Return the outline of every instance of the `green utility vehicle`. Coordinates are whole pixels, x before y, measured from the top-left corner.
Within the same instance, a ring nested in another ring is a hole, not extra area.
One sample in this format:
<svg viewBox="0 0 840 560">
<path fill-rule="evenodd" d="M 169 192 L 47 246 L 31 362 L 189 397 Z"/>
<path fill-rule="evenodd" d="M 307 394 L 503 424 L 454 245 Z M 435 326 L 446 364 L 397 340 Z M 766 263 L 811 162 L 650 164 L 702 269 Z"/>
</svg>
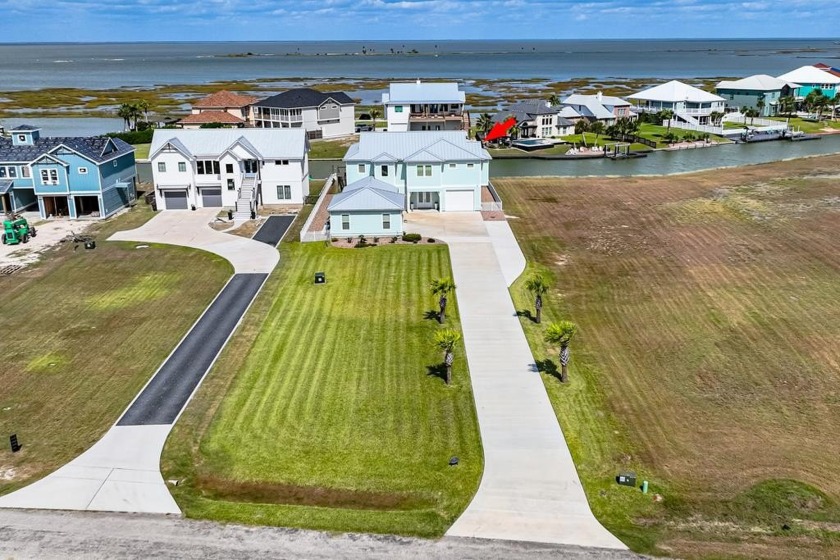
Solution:
<svg viewBox="0 0 840 560">
<path fill-rule="evenodd" d="M 3 235 L 2 240 L 3 244 L 14 245 L 21 243 L 27 243 L 31 237 L 36 237 L 36 230 L 34 226 L 30 226 L 25 218 L 17 215 L 4 220 L 3 225 Z"/>
</svg>

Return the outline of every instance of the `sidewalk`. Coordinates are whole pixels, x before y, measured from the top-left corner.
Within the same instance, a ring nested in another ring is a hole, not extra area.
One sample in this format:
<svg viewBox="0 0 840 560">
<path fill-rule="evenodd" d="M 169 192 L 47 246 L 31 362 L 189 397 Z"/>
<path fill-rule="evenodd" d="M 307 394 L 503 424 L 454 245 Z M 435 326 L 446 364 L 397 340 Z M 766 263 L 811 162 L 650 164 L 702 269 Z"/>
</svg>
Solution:
<svg viewBox="0 0 840 560">
<path fill-rule="evenodd" d="M 471 504 L 447 532 L 449 536 L 541 542 L 626 550 L 625 545 L 605 529 L 592 514 L 562 432 L 550 403 L 508 291 L 508 285 L 523 271 L 525 261 L 506 222 L 482 222 L 479 214 L 414 214 L 409 217 L 407 230 L 442 239 L 449 245 L 457 297 L 485 457 L 485 469 L 479 489 Z"/>
</svg>

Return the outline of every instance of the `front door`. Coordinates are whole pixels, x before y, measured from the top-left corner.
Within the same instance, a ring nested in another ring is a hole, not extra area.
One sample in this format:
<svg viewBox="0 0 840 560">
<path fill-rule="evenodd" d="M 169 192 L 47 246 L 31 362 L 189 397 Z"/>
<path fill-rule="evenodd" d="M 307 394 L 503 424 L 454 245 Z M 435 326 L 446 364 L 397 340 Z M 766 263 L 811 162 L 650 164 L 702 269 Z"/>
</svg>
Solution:
<svg viewBox="0 0 840 560">
<path fill-rule="evenodd" d="M 259 167 L 259 162 L 256 160 L 244 160 L 243 165 L 244 163 L 244 174 L 257 174 Z"/>
<path fill-rule="evenodd" d="M 429 209 L 434 207 L 433 192 L 416 192 L 416 201 L 417 199 L 416 208 L 419 209 Z"/>
</svg>

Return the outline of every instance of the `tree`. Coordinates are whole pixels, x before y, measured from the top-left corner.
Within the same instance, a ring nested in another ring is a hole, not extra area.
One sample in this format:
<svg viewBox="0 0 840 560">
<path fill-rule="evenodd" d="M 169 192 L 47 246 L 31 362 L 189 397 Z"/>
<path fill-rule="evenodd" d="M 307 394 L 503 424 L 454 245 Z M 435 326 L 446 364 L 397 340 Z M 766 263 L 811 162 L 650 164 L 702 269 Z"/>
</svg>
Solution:
<svg viewBox="0 0 840 560">
<path fill-rule="evenodd" d="M 550 97 L 548 99 L 549 104 L 552 106 L 556 106 L 560 105 L 562 100 L 561 99 L 560 95 L 556 93 L 552 93 Z"/>
<path fill-rule="evenodd" d="M 520 132 L 520 128 L 518 124 L 513 125 L 508 131 L 508 136 L 512 139 L 517 139 L 519 136 Z"/>
<path fill-rule="evenodd" d="M 131 105 L 127 103 L 123 103 L 117 110 L 117 116 L 123 119 L 124 123 L 124 129 L 128 131 L 131 127 L 131 120 L 134 114 L 134 110 Z"/>
<path fill-rule="evenodd" d="M 548 292 L 549 286 L 541 274 L 534 274 L 526 281 L 525 286 L 535 299 L 535 309 L 536 323 L 541 324 L 542 296 Z"/>
<path fill-rule="evenodd" d="M 136 104 L 138 111 L 142 111 L 144 120 L 146 122 L 148 122 L 148 113 L 150 106 L 149 102 L 144 99 L 140 99 Z M 136 122 L 135 125 L 136 127 Z"/>
<path fill-rule="evenodd" d="M 597 145 L 600 135 L 604 133 L 605 127 L 604 122 L 596 120 L 589 125 L 589 131 L 595 134 L 596 136 L 595 144 Z"/>
<path fill-rule="evenodd" d="M 476 123 L 477 126 L 480 131 L 485 134 L 490 130 L 493 125 L 492 119 L 488 113 L 482 113 L 477 120 Z"/>
<path fill-rule="evenodd" d="M 763 112 L 766 105 L 765 101 L 762 99 L 758 99 L 756 103 L 756 109 L 759 114 L 758 116 L 763 116 Z"/>
<path fill-rule="evenodd" d="M 723 113 L 716 111 L 712 111 L 709 116 L 710 121 L 713 126 L 719 126 L 721 120 L 723 116 Z"/>
<path fill-rule="evenodd" d="M 444 363 L 446 367 L 446 376 L 445 381 L 447 385 L 451 384 L 451 372 L 454 359 L 454 347 L 462 337 L 457 330 L 447 328 L 436 331 L 434 338 L 434 346 L 444 352 Z"/>
<path fill-rule="evenodd" d="M 439 296 L 439 305 L 440 309 L 439 316 L 439 323 L 443 323 L 445 320 L 445 314 L 448 301 L 448 296 L 456 287 L 453 281 L 449 278 L 441 278 L 432 281 L 430 285 L 430 290 L 433 295 Z"/>
<path fill-rule="evenodd" d="M 376 108 L 372 108 L 369 112 L 370 117 L 373 123 L 373 127 L 375 131 L 377 121 L 381 115 L 380 111 Z"/>
<path fill-rule="evenodd" d="M 577 331 L 577 327 L 574 323 L 564 320 L 559 322 L 550 324 L 545 335 L 545 339 L 547 343 L 560 347 L 559 357 L 561 365 L 561 372 L 560 381 L 564 383 L 567 379 L 567 367 L 570 357 L 569 344 Z"/>
<path fill-rule="evenodd" d="M 668 120 L 667 131 L 665 132 L 670 133 L 671 131 L 671 121 L 674 117 L 674 111 L 669 109 L 664 109 L 659 112 L 660 123 Z"/>
<path fill-rule="evenodd" d="M 586 141 L 585 134 L 589 129 L 589 122 L 585 119 L 581 119 L 575 122 L 575 126 L 574 129 L 576 134 L 582 136 L 584 146 L 586 146 Z"/>
<path fill-rule="evenodd" d="M 840 105 L 840 92 L 839 92 L 834 95 L 830 102 L 832 107 L 832 120 L 834 120 L 836 116 L 837 110 L 838 105 Z"/>
<path fill-rule="evenodd" d="M 744 107 L 745 111 L 743 112 L 745 119 L 746 124 L 746 118 L 750 118 L 750 125 L 752 126 L 754 122 L 754 118 L 760 115 L 758 110 L 754 108 L 748 108 Z"/>
<path fill-rule="evenodd" d="M 796 108 L 796 100 L 794 96 L 788 95 L 789 96 L 784 96 L 779 99 L 779 108 L 781 112 L 787 114 L 789 119 L 792 114 Z"/>
<path fill-rule="evenodd" d="M 750 110 L 750 108 L 746 106 L 742 106 L 740 109 L 740 112 L 743 117 L 744 126 L 745 124 L 746 126 L 747 119 L 749 115 L 748 114 Z"/>
</svg>

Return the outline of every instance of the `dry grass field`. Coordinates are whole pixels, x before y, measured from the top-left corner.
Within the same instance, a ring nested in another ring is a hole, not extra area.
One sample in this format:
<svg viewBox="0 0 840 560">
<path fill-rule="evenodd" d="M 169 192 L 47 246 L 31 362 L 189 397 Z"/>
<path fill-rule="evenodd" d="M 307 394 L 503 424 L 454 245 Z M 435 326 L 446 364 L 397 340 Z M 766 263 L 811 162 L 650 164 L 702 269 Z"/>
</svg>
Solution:
<svg viewBox="0 0 840 560">
<path fill-rule="evenodd" d="M 562 386 L 549 372 L 542 375 L 574 454 L 594 510 L 604 523 L 637 550 L 690 558 L 840 558 L 840 300 L 840 155 L 673 177 L 494 180 L 531 267 L 550 276 L 554 288 L 544 311 L 549 321 L 567 317 L 580 325 L 574 342 L 570 383 Z M 635 469 L 661 499 L 616 485 L 611 477 L 623 468 Z M 526 318 L 522 320 L 538 360 L 556 360 L 556 351 L 542 343 L 542 330 Z M 531 308 L 521 278 L 512 289 L 518 307 Z"/>
</svg>

